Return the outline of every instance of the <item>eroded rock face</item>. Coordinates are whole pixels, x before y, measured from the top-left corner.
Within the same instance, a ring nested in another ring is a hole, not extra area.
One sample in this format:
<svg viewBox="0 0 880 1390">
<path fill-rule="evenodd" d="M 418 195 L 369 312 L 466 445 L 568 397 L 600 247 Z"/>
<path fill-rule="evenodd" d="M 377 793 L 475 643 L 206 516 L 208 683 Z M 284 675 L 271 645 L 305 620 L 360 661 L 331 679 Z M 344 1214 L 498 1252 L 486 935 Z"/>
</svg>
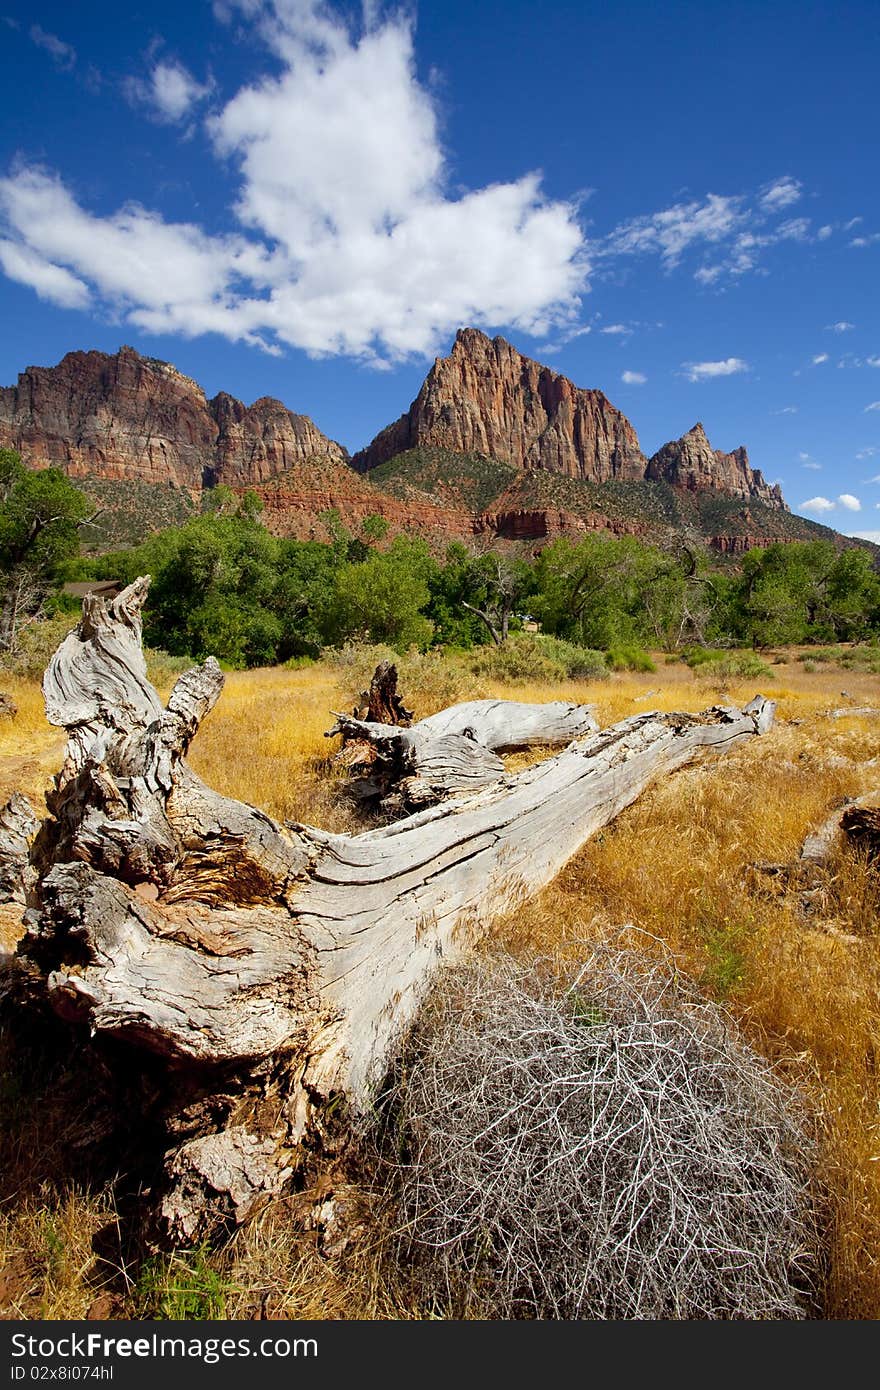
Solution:
<svg viewBox="0 0 880 1390">
<path fill-rule="evenodd" d="M 435 362 L 409 412 L 387 428 L 351 460 L 354 467 L 364 473 L 407 450 L 426 447 L 481 454 L 530 471 L 543 470 L 595 483 L 655 479 L 693 490 L 713 489 L 735 497 L 756 498 L 777 509 L 786 507 L 779 487 L 767 485 L 759 471 L 751 469 L 744 447 L 728 454 L 712 448 L 700 423 L 679 440 L 667 444 L 648 462 L 632 425 L 601 391 L 579 388 L 563 376 L 526 357 L 499 336 L 491 340 L 477 329 L 460 329 L 450 355 Z"/>
<path fill-rule="evenodd" d="M 549 368 L 523 356 L 502 338 L 490 339 L 476 329 L 459 330 L 450 356 L 437 359 L 409 412 L 379 434 L 367 448 L 354 456 L 352 463 L 360 471 L 366 471 L 409 449 L 427 446 L 463 453 L 475 452 L 531 470 L 541 469 L 595 482 L 643 478 L 646 461 L 631 423 L 598 391 L 581 389 Z"/>
<path fill-rule="evenodd" d="M 666 444 L 648 461 L 645 477 L 694 491 L 714 490 L 745 499 L 756 498 L 771 507 L 788 510 L 778 485 L 768 485 L 759 470 L 754 470 L 749 466 L 747 450 L 742 446 L 729 453 L 712 449 L 702 424 L 698 423 L 680 439 Z"/>
<path fill-rule="evenodd" d="M 316 456 L 344 465 L 349 455 L 341 446 L 327 439 L 307 417 L 292 413 L 279 402 L 265 397 L 248 407 L 223 392 L 209 402 L 200 386 L 168 363 L 142 356 L 129 346 L 112 355 L 96 352 L 71 352 L 54 368 L 31 367 L 20 375 L 16 386 L 0 389 L 0 447 L 14 447 L 31 466 L 58 466 L 71 476 L 140 480 L 198 490 L 217 481 L 245 488 Z"/>
</svg>

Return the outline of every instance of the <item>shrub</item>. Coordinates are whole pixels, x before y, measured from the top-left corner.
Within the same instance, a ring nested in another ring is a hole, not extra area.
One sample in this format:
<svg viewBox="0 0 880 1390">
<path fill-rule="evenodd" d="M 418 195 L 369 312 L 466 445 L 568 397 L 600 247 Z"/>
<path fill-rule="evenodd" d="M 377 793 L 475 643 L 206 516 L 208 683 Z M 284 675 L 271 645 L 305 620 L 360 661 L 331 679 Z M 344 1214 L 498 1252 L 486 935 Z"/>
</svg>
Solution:
<svg viewBox="0 0 880 1390">
<path fill-rule="evenodd" d="M 485 646 L 474 650 L 469 660 L 473 673 L 503 682 L 553 682 L 565 678 L 565 670 L 552 656 L 548 655 L 534 636 L 527 634 L 514 634 L 501 646 Z"/>
<path fill-rule="evenodd" d="M 17 636 L 15 648 L 3 654 L 0 660 L 0 669 L 19 677 L 40 680 L 51 657 L 64 638 L 77 624 L 78 619 L 71 614 L 31 623 L 20 630 Z"/>
<path fill-rule="evenodd" d="M 604 652 L 580 646 L 551 635 L 541 634 L 534 639 L 538 644 L 543 654 L 557 665 L 564 676 L 573 679 L 594 679 L 608 677 L 608 667 Z"/>
<path fill-rule="evenodd" d="M 649 654 L 641 648 L 628 646 L 615 646 L 608 649 L 606 656 L 607 663 L 614 671 L 653 672 L 657 669 Z"/>
<path fill-rule="evenodd" d="M 617 1319 L 799 1318 L 808 1314 L 817 1236 L 809 1185 L 814 1145 L 797 1098 L 743 1041 L 719 1006 L 703 999 L 666 964 L 635 952 L 594 947 L 592 958 L 561 987 L 543 963 L 500 956 L 449 970 L 424 1008 L 390 1097 L 400 1185 L 399 1250 L 429 1290 L 445 1284 L 457 1316 Z"/>
<path fill-rule="evenodd" d="M 775 679 L 775 675 L 771 667 L 752 652 L 725 653 L 721 658 L 703 663 L 699 668 L 700 674 L 710 678 L 716 678 L 724 680 L 758 678 L 768 680 Z"/>
<path fill-rule="evenodd" d="M 724 650 L 695 646 L 689 648 L 682 652 L 682 659 L 692 670 L 708 663 L 715 662 L 725 659 L 730 653 Z"/>
</svg>

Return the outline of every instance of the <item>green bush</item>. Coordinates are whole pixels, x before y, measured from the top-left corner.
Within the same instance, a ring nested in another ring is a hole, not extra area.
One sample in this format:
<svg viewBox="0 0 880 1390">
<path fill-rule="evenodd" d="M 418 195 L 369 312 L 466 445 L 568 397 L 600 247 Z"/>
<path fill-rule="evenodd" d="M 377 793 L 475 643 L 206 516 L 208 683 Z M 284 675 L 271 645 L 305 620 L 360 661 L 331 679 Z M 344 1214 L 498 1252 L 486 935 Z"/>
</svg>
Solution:
<svg viewBox="0 0 880 1390">
<path fill-rule="evenodd" d="M 560 638 L 542 633 L 534 638 L 544 655 L 559 666 L 563 674 L 569 678 L 593 679 L 606 677 L 609 673 L 604 652 L 577 645 Z"/>
<path fill-rule="evenodd" d="M 0 659 L 0 670 L 24 678 L 40 680 L 52 656 L 64 638 L 78 624 L 71 614 L 30 623 L 19 631 L 14 649 L 4 653 Z"/>
<path fill-rule="evenodd" d="M 550 682 L 559 681 L 566 678 L 567 672 L 559 661 L 546 652 L 533 634 L 514 634 L 501 647 L 487 646 L 474 650 L 469 660 L 473 673 L 503 682 Z"/>
<path fill-rule="evenodd" d="M 728 679 L 741 679 L 758 678 L 768 680 L 776 679 L 771 667 L 752 652 L 735 652 L 725 654 L 722 658 L 704 663 L 700 668 L 700 674 L 713 678 Z"/>
<path fill-rule="evenodd" d="M 729 652 L 725 650 L 696 646 L 685 649 L 681 654 L 681 658 L 691 669 L 695 669 L 708 663 L 720 661 L 728 656 Z"/>
<path fill-rule="evenodd" d="M 880 649 L 876 645 L 866 644 L 852 647 L 834 646 L 814 649 L 807 653 L 800 654 L 798 660 L 805 664 L 809 662 L 832 663 L 846 670 L 880 675 Z"/>
<path fill-rule="evenodd" d="M 652 672 L 656 671 L 656 666 L 649 654 L 641 648 L 633 646 L 613 646 L 606 651 L 606 659 L 609 666 L 615 671 L 646 672 Z"/>
</svg>

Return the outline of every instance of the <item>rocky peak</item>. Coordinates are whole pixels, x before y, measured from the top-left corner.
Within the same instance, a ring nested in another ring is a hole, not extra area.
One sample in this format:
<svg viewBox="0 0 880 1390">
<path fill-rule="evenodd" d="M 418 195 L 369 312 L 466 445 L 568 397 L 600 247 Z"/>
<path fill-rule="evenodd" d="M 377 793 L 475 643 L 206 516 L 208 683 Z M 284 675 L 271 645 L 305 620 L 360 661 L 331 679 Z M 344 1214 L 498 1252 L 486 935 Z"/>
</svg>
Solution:
<svg viewBox="0 0 880 1390">
<path fill-rule="evenodd" d="M 713 450 L 701 422 L 697 422 L 683 437 L 665 444 L 649 461 L 645 473 L 647 479 L 661 481 L 694 491 L 716 490 L 735 497 L 755 498 L 774 508 L 788 510 L 778 485 L 767 485 L 760 471 L 751 469 L 746 448 L 741 446 L 729 453 Z"/>
<path fill-rule="evenodd" d="M 408 449 L 431 446 L 459 453 L 479 453 L 528 470 L 545 470 L 599 483 L 614 478 L 639 479 L 644 476 L 645 461 L 633 425 L 598 391 L 582 389 L 560 374 L 522 355 L 502 337 L 490 339 L 478 329 L 460 329 L 448 358 L 437 358 L 409 412 L 388 428 L 352 460 L 355 467 L 364 472 Z"/>
<path fill-rule="evenodd" d="M 315 457 L 343 466 L 348 452 L 324 436 L 308 417 L 294 414 L 279 402 L 266 397 L 247 407 L 223 391 L 209 403 L 201 386 L 169 364 L 124 345 L 115 355 L 95 351 L 68 353 L 55 368 L 30 367 L 19 376 L 16 386 L 0 389 L 0 447 L 15 447 L 32 466 L 56 465 L 72 476 L 168 483 L 193 491 L 220 480 L 233 486 L 251 486 Z"/>
</svg>

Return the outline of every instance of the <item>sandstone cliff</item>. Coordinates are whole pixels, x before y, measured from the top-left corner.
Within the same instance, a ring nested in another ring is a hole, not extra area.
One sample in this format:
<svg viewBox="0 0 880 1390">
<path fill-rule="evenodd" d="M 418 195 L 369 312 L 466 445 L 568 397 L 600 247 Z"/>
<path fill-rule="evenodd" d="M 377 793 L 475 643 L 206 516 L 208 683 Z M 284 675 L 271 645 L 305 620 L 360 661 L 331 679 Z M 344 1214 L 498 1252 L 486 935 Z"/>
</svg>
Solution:
<svg viewBox="0 0 880 1390">
<path fill-rule="evenodd" d="M 173 485 L 193 491 L 221 481 L 235 487 L 248 487 L 317 457 L 344 467 L 349 456 L 341 446 L 327 439 L 307 417 L 292 413 L 279 402 L 265 397 L 248 407 L 223 392 L 209 402 L 200 386 L 168 364 L 139 354 L 125 346 L 115 356 L 93 351 L 68 353 L 56 368 L 31 367 L 20 375 L 16 386 L 0 389 L 0 447 L 15 447 L 32 466 L 56 465 L 72 476 L 138 480 Z"/>
<path fill-rule="evenodd" d="M 544 471 L 590 482 L 657 480 L 692 490 L 713 490 L 737 497 L 758 499 L 775 508 L 785 507 L 780 488 L 766 484 L 760 472 L 750 468 L 744 447 L 728 454 L 712 449 L 699 423 L 682 439 L 665 445 L 649 462 L 641 451 L 634 427 L 601 391 L 581 388 L 554 371 L 524 356 L 502 338 L 490 339 L 476 329 L 460 329 L 449 357 L 437 359 L 409 411 L 352 458 L 352 466 L 365 473 L 407 450 L 429 447 L 461 454 L 477 453 L 529 471 Z"/>
<path fill-rule="evenodd" d="M 354 456 L 352 463 L 360 472 L 370 470 L 405 450 L 427 446 L 462 453 L 477 453 L 530 470 L 545 470 L 595 482 L 642 479 L 646 462 L 631 423 L 598 391 L 579 389 L 563 376 L 524 356 L 502 338 L 490 339 L 476 329 L 459 330 L 450 356 L 437 359 L 408 413 L 379 434 L 367 448 Z"/>
<path fill-rule="evenodd" d="M 712 449 L 702 424 L 698 422 L 681 439 L 667 443 L 649 460 L 645 474 L 646 479 L 661 481 L 693 491 L 716 490 L 731 496 L 760 500 L 770 507 L 787 509 L 779 486 L 766 484 L 760 471 L 750 468 L 746 449 L 742 446 L 729 453 Z"/>
</svg>

